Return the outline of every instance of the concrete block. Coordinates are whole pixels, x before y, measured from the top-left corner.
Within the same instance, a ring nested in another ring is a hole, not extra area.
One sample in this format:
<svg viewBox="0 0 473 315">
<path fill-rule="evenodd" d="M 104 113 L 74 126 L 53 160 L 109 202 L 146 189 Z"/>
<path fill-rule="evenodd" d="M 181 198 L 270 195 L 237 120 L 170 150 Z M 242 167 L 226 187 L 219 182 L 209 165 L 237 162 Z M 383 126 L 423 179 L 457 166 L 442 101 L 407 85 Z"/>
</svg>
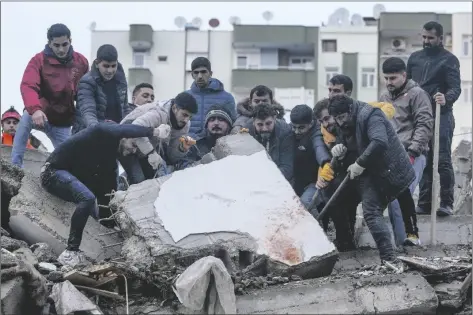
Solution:
<svg viewBox="0 0 473 315">
<path fill-rule="evenodd" d="M 24 156 L 23 163 L 23 168 L 28 171 L 35 175 L 39 176 L 41 167 L 43 166 L 46 160 L 49 156 L 49 153 L 45 152 L 35 149 L 27 149 Z M 1 157 L 10 163 L 11 160 L 11 152 L 12 146 L 5 145 L 1 145 Z"/>
<path fill-rule="evenodd" d="M 38 264 L 38 260 L 37 259 L 33 253 L 29 248 L 21 248 L 14 251 L 13 252 L 19 259 L 24 261 L 34 266 Z"/>
<path fill-rule="evenodd" d="M 453 215 L 455 216 L 443 217 L 437 217 L 436 225 L 437 231 L 437 243 L 445 245 L 470 245 L 472 241 L 472 215 Z M 423 245 L 430 245 L 430 233 L 431 215 L 417 215 L 417 223 L 419 231 L 419 236 Z M 376 248 L 374 241 L 365 222 L 364 222 L 361 233 L 358 240 L 358 247 L 367 247 Z M 388 217 L 385 217 L 385 221 L 391 232 L 392 232 L 392 227 Z"/>
<path fill-rule="evenodd" d="M 25 291 L 23 286 L 23 282 L 22 278 L 18 277 L 17 278 L 1 283 L 1 292 L 0 290 L 1 298 L 1 313 L 4 315 L 11 315 L 24 314 L 24 308 L 26 300 L 27 300 Z"/>
<path fill-rule="evenodd" d="M 437 295 L 434 290 L 423 277 L 416 273 L 405 273 L 398 275 L 388 275 L 358 279 L 346 278 L 338 280 L 332 280 L 328 278 L 307 280 L 296 283 L 291 283 L 281 286 L 277 286 L 255 292 L 247 295 L 237 296 L 237 314 L 244 314 L 435 314 L 438 303 Z"/>
</svg>

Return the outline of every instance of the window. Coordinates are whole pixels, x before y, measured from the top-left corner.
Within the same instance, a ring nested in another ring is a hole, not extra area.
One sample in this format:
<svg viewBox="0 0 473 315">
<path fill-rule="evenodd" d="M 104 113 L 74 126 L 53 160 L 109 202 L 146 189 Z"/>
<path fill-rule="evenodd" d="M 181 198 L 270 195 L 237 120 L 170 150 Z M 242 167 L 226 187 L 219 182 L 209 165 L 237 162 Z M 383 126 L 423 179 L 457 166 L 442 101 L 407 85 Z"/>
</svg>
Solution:
<svg viewBox="0 0 473 315">
<path fill-rule="evenodd" d="M 471 105 L 472 99 L 473 99 L 472 90 L 472 82 L 470 81 L 463 81 L 462 84 L 462 90 L 461 94 L 463 95 L 463 101 Z"/>
<path fill-rule="evenodd" d="M 158 56 L 158 62 L 166 62 L 167 60 L 167 56 Z"/>
<path fill-rule="evenodd" d="M 472 35 L 463 35 L 462 46 L 462 50 L 463 56 L 471 56 L 472 42 Z"/>
<path fill-rule="evenodd" d="M 322 40 L 322 52 L 337 52 L 337 40 Z"/>
<path fill-rule="evenodd" d="M 144 67 L 145 65 L 145 53 L 143 52 L 138 52 L 134 51 L 133 54 L 133 60 L 132 65 L 135 67 Z"/>
<path fill-rule="evenodd" d="M 248 60 L 247 56 L 237 56 L 237 69 L 246 69 L 248 65 Z"/>
<path fill-rule="evenodd" d="M 190 71 L 192 70 L 191 67 L 192 61 L 198 57 L 203 57 L 208 58 L 208 53 L 187 53 L 186 56 L 186 71 Z"/>
<path fill-rule="evenodd" d="M 338 74 L 339 74 L 339 68 L 337 67 L 325 67 L 326 77 L 326 86 L 330 85 L 329 84 L 330 79 L 334 76 Z"/>
<path fill-rule="evenodd" d="M 291 57 L 290 60 L 290 66 L 294 68 L 303 68 L 301 69 L 309 68 L 313 68 L 313 58 L 309 57 Z"/>
<path fill-rule="evenodd" d="M 375 87 L 375 68 L 362 68 L 361 74 L 362 76 L 362 87 L 365 88 L 371 88 Z"/>
</svg>

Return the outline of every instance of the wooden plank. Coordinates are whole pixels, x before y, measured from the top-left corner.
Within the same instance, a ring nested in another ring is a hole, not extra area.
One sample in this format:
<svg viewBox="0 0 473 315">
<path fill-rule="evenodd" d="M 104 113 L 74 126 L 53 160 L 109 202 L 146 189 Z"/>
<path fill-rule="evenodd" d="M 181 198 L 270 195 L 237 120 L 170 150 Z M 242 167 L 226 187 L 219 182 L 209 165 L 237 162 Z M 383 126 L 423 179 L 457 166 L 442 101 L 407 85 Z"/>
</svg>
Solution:
<svg viewBox="0 0 473 315">
<path fill-rule="evenodd" d="M 107 297 L 109 298 L 118 300 L 123 301 L 125 300 L 122 296 L 117 293 L 109 291 L 103 290 L 98 289 L 85 286 L 77 285 L 75 285 L 75 287 L 82 290 L 89 291 L 89 292 L 100 296 Z"/>
<path fill-rule="evenodd" d="M 437 244 L 436 231 L 436 227 L 437 211 L 439 207 L 439 194 L 440 190 L 439 188 L 440 182 L 438 170 L 439 154 L 439 138 L 440 116 L 440 104 L 436 102 L 436 109 L 434 127 L 433 165 L 432 184 L 432 191 L 431 228 L 430 232 L 431 240 L 431 245 L 433 246 Z"/>
<path fill-rule="evenodd" d="M 96 282 L 98 283 L 93 287 L 99 287 L 109 283 L 117 279 L 118 276 L 116 275 L 112 275 L 114 276 L 104 277 Z"/>
<path fill-rule="evenodd" d="M 98 281 L 88 276 L 89 275 L 88 273 L 75 270 L 72 270 L 64 275 L 64 280 L 69 280 L 72 284 L 76 285 L 97 286 Z"/>
</svg>

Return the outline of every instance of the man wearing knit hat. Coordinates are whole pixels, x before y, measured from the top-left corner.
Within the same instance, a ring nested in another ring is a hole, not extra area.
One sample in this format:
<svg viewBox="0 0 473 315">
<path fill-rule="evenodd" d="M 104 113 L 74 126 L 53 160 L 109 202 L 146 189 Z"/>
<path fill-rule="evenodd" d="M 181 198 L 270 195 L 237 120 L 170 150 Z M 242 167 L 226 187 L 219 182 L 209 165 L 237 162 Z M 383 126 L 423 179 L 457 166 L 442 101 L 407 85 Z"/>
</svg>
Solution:
<svg viewBox="0 0 473 315">
<path fill-rule="evenodd" d="M 198 111 L 196 115 L 194 115 L 191 121 L 191 126 L 190 133 L 197 135 L 205 129 L 205 116 L 211 106 L 215 104 L 222 104 L 230 114 L 232 121 L 235 121 L 236 117 L 236 107 L 234 98 L 231 94 L 224 90 L 224 86 L 222 82 L 212 77 L 211 63 L 206 57 L 197 57 L 191 64 L 192 75 L 194 82 L 191 87 L 187 92 L 196 98 L 198 106 Z"/>
<path fill-rule="evenodd" d="M 220 104 L 212 105 L 206 114 L 205 121 L 205 130 L 198 135 L 196 139 L 196 145 L 190 148 L 186 156 L 177 163 L 176 168 L 178 170 L 201 164 L 206 164 L 214 159 L 208 154 L 215 145 L 217 140 L 218 139 L 229 134 L 233 123 L 230 113 L 226 107 Z"/>
<path fill-rule="evenodd" d="M 107 120 L 119 123 L 131 110 L 128 104 L 128 87 L 124 71 L 122 66 L 118 61 L 118 53 L 116 49 L 113 45 L 106 44 L 98 47 L 96 58 L 93 64 L 91 71 L 81 78 L 78 88 L 76 119 L 72 132 L 75 133 L 81 130 Z"/>
</svg>

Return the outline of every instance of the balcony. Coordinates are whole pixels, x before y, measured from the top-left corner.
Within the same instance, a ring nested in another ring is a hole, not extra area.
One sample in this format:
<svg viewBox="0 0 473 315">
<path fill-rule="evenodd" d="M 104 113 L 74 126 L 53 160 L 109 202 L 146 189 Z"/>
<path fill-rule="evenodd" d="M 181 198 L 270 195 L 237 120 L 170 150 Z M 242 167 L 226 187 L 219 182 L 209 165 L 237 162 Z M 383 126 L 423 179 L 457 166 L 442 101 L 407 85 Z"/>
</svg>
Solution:
<svg viewBox="0 0 473 315">
<path fill-rule="evenodd" d="M 135 86 L 141 83 L 146 83 L 153 84 L 153 77 L 151 71 L 147 68 L 138 67 L 134 68 L 129 68 L 128 73 L 128 85 L 131 86 Z"/>
<path fill-rule="evenodd" d="M 252 88 L 258 85 L 265 85 L 272 89 L 276 87 L 295 88 L 305 87 L 310 88 L 315 88 L 317 85 L 317 71 L 307 71 L 304 69 L 298 69 L 287 67 L 281 67 L 270 69 L 261 67 L 257 69 L 234 69 L 232 72 L 232 88 Z"/>
<path fill-rule="evenodd" d="M 264 65 L 250 65 L 238 66 L 238 65 L 232 70 L 271 70 L 276 71 L 280 70 L 297 71 L 314 71 L 315 69 L 314 64 L 312 63 L 304 63 L 306 64 L 292 65 L 288 66 L 270 65 L 262 66 Z"/>
<path fill-rule="evenodd" d="M 416 37 L 421 31 L 423 25 L 429 21 L 438 21 L 444 27 L 444 34 L 451 33 L 451 29 L 452 21 L 451 14 L 439 14 L 431 12 L 404 12 L 400 13 L 392 12 L 382 12 L 379 21 L 379 30 L 381 37 Z"/>
<path fill-rule="evenodd" d="M 132 24 L 130 26 L 129 39 L 130 45 L 134 51 L 148 51 L 152 48 L 153 44 L 153 36 L 154 32 L 151 25 L 143 24 Z"/>
<path fill-rule="evenodd" d="M 233 38 L 234 47 L 251 47 L 251 45 L 259 45 L 263 43 L 271 45 L 284 45 L 307 44 L 315 45 L 313 44 L 318 42 L 319 35 L 318 32 L 318 27 L 290 26 L 268 25 L 234 25 Z"/>
</svg>

